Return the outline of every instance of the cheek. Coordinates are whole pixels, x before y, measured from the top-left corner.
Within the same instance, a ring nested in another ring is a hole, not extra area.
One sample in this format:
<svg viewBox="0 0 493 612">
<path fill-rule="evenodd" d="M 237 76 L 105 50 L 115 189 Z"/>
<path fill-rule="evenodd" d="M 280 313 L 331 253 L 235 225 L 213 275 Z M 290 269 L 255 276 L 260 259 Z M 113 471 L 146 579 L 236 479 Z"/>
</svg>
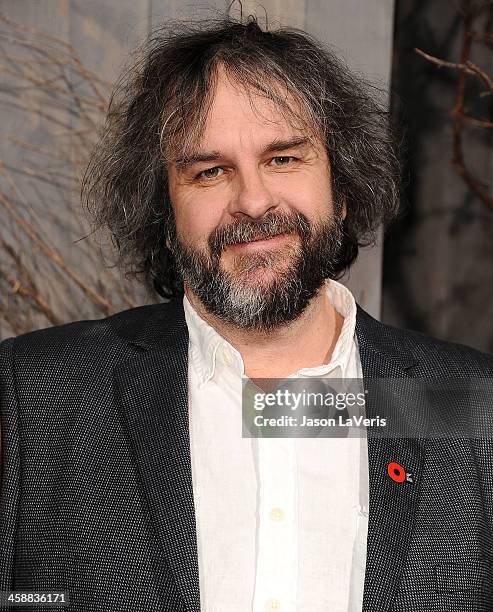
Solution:
<svg viewBox="0 0 493 612">
<path fill-rule="evenodd" d="M 319 180 L 314 187 L 312 195 L 313 202 L 322 217 L 333 214 L 333 203 L 331 182 L 329 177 L 322 173 Z"/>
<path fill-rule="evenodd" d="M 199 202 L 195 199 L 188 199 L 190 200 L 180 202 L 179 206 L 173 207 L 176 223 L 178 237 L 186 244 L 198 246 L 202 246 L 206 244 L 211 232 L 217 228 L 220 223 L 220 217 L 215 212 L 214 208 L 203 199 Z"/>
<path fill-rule="evenodd" d="M 205 243 L 210 233 L 215 228 L 214 221 L 213 208 L 208 201 L 207 194 L 198 193 L 193 189 L 183 180 L 179 178 L 173 167 L 170 167 L 168 177 L 168 192 L 171 204 L 176 227 L 176 232 L 179 239 L 183 244 L 192 245 L 196 245 Z"/>
<path fill-rule="evenodd" d="M 284 197 L 285 201 L 291 203 L 291 207 L 306 215 L 309 218 L 315 218 L 325 216 L 333 210 L 332 197 L 330 181 L 324 177 L 320 177 L 311 180 L 307 180 L 295 182 L 288 188 L 284 190 Z"/>
</svg>

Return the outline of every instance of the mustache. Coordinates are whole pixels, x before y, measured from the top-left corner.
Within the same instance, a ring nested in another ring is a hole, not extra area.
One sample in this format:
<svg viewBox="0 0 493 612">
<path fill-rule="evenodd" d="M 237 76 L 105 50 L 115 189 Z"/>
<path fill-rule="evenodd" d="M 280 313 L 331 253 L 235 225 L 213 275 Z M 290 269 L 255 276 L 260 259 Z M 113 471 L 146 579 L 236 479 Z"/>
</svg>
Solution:
<svg viewBox="0 0 493 612">
<path fill-rule="evenodd" d="M 298 212 L 293 214 L 285 213 L 272 213 L 267 215 L 261 219 L 245 219 L 236 221 L 213 231 L 209 237 L 208 244 L 211 254 L 216 256 L 220 254 L 227 246 L 257 240 L 271 238 L 280 234 L 299 234 L 301 238 L 307 238 L 310 234 L 310 225 L 306 216 Z"/>
</svg>

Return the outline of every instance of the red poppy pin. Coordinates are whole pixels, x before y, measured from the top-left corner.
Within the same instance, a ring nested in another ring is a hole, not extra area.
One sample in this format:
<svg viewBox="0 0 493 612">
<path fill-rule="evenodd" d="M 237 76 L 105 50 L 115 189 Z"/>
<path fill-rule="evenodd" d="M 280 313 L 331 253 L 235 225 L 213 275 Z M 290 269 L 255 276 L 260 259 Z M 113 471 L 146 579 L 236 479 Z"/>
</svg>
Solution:
<svg viewBox="0 0 493 612">
<path fill-rule="evenodd" d="M 406 471 L 399 463 L 395 462 L 391 462 L 388 464 L 387 471 L 389 476 L 394 482 L 399 483 L 408 482 L 413 483 L 414 481 L 413 474 Z"/>
</svg>

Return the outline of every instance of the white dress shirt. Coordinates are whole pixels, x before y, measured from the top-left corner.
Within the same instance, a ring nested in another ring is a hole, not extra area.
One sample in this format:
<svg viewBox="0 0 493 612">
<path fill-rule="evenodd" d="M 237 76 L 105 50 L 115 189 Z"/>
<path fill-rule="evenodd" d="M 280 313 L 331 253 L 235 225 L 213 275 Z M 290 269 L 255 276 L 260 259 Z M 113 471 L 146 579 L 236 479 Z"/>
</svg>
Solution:
<svg viewBox="0 0 493 612">
<path fill-rule="evenodd" d="M 361 612 L 365 569 L 368 510 L 368 461 L 366 437 L 330 438 L 243 438 L 241 402 L 244 367 L 240 353 L 199 316 L 185 297 L 184 306 L 189 335 L 189 409 L 192 470 L 198 544 L 201 612 L 261 612 L 277 610 L 283 612 Z M 292 377 L 363 378 L 355 333 L 356 305 L 351 291 L 332 279 L 325 284 L 330 301 L 345 320 L 329 363 L 293 372 Z"/>
</svg>

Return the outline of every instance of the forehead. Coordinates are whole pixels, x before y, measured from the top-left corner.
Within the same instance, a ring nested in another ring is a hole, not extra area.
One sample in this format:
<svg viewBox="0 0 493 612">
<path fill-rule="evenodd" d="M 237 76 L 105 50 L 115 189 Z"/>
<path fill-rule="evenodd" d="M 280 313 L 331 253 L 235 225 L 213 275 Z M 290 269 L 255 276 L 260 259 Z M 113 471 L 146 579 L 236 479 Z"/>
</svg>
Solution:
<svg viewBox="0 0 493 612">
<path fill-rule="evenodd" d="M 187 160 L 211 151 L 229 154 L 238 153 L 240 147 L 258 150 L 265 148 L 272 142 L 304 139 L 314 149 L 323 151 L 325 140 L 323 131 L 309 109 L 281 83 L 258 71 L 241 81 L 219 64 L 209 77 L 206 88 L 196 96 L 179 104 L 172 104 L 164 110 L 160 140 L 161 152 L 167 163 Z"/>
<path fill-rule="evenodd" d="M 297 136 L 308 137 L 307 128 L 310 122 L 306 111 L 295 97 L 278 84 L 273 83 L 271 89 L 272 99 L 250 86 L 241 84 L 230 77 L 223 69 L 219 68 L 215 78 L 207 112 L 198 144 L 219 144 L 232 139 L 244 144 L 257 141 L 268 141 L 278 138 L 284 139 Z"/>
</svg>

